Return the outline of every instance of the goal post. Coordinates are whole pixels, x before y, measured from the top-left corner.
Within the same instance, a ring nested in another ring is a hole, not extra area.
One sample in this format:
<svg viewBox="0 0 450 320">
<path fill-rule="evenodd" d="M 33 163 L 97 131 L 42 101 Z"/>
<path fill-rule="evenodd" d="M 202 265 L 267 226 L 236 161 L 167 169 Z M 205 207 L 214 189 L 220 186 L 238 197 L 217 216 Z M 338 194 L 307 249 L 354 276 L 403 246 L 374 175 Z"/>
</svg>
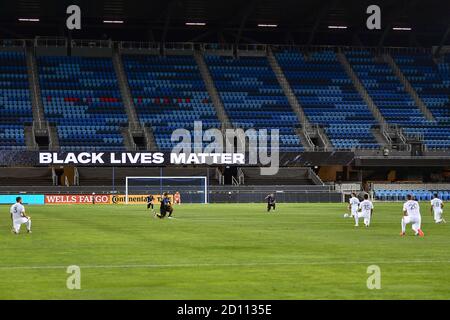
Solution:
<svg viewBox="0 0 450 320">
<path fill-rule="evenodd" d="M 161 195 L 166 192 L 172 195 L 179 191 L 181 196 L 182 202 L 193 203 L 208 203 L 208 195 L 207 176 L 127 176 L 125 183 L 125 203 L 128 204 L 130 195 Z"/>
</svg>

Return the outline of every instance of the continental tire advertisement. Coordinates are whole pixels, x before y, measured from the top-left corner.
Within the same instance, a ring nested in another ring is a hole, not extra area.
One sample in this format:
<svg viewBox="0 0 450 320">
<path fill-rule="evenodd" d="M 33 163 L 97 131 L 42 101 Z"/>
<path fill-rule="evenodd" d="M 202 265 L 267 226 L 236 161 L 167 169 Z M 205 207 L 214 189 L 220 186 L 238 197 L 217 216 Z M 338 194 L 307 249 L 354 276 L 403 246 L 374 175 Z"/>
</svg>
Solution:
<svg viewBox="0 0 450 320">
<path fill-rule="evenodd" d="M 128 204 L 146 204 L 148 195 L 128 195 Z M 126 202 L 126 196 L 124 195 L 111 195 L 111 203 L 114 204 L 125 204 Z M 153 204 L 160 204 L 162 197 L 161 195 L 153 195 L 154 201 L 153 199 Z M 169 195 L 171 202 L 173 202 L 173 195 Z"/>
</svg>

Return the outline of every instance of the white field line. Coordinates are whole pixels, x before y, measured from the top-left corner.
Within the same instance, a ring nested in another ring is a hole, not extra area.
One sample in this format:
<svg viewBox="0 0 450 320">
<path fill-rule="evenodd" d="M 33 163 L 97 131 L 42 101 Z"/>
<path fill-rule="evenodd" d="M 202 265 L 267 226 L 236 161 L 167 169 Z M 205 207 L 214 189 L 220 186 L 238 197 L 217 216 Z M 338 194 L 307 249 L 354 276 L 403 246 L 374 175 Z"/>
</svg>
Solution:
<svg viewBox="0 0 450 320">
<path fill-rule="evenodd" d="M 80 265 L 80 269 L 135 269 L 158 268 L 191 268 L 206 267 L 204 268 L 213 267 L 247 267 L 270 266 L 279 266 L 328 265 L 350 265 L 358 264 L 362 265 L 385 264 L 450 264 L 450 260 L 394 260 L 392 261 L 329 261 L 307 262 L 266 262 L 244 263 L 209 263 L 187 264 L 134 264 L 112 265 Z M 0 266 L 0 270 L 18 270 L 41 269 L 67 269 L 68 266 L 58 265 L 44 265 L 40 266 Z"/>
</svg>

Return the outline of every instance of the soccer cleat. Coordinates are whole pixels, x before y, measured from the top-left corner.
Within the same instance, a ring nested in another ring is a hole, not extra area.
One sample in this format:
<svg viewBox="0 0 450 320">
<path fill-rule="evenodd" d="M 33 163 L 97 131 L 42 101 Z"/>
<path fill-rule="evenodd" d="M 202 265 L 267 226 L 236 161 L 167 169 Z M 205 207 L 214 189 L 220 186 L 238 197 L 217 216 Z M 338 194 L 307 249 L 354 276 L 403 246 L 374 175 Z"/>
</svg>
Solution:
<svg viewBox="0 0 450 320">
<path fill-rule="evenodd" d="M 405 232 L 401 232 L 400 235 L 401 236 L 405 236 Z"/>
<path fill-rule="evenodd" d="M 33 232 L 31 230 L 27 230 L 27 233 L 31 234 Z"/>
<path fill-rule="evenodd" d="M 355 224 L 354 227 L 359 227 L 359 225 L 357 224 Z"/>
<path fill-rule="evenodd" d="M 424 237 L 424 234 L 422 230 L 420 229 L 418 229 L 418 233 L 419 237 Z"/>
</svg>

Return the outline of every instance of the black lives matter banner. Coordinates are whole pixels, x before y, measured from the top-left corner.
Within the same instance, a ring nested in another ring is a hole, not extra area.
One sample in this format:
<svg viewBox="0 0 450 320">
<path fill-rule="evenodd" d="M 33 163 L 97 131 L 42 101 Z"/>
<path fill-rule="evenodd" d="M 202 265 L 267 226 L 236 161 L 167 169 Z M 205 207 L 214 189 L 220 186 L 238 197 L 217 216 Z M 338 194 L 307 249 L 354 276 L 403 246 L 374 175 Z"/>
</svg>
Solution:
<svg viewBox="0 0 450 320">
<path fill-rule="evenodd" d="M 239 153 L 181 153 L 159 152 L 81 152 L 15 151 L 0 151 L 0 166 L 47 166 L 62 165 L 85 166 L 135 166 L 133 167 L 143 166 L 147 167 L 152 166 L 179 165 L 243 165 L 247 164 L 245 154 Z"/>
</svg>

